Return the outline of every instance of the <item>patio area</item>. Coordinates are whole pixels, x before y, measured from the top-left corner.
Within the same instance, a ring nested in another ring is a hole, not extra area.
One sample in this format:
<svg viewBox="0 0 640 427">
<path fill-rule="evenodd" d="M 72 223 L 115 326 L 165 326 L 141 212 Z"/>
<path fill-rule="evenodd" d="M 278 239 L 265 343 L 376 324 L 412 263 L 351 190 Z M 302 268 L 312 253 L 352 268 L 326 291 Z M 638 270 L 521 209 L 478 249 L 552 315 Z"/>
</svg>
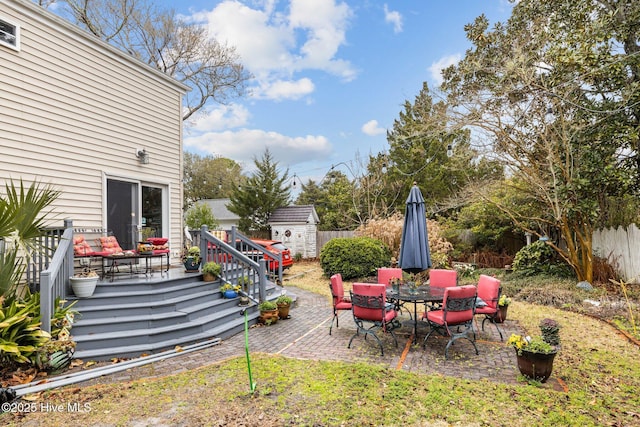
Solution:
<svg viewBox="0 0 640 427">
<path fill-rule="evenodd" d="M 395 331 L 398 338 L 398 348 L 394 347 L 392 337 L 387 334 L 380 335 L 384 346 L 384 356 L 380 355 L 380 350 L 375 340 L 370 338 L 365 341 L 363 336 L 355 338 L 350 349 L 347 345 L 356 328 L 350 311 L 340 312 L 340 328 L 333 327 L 332 335 L 328 334 L 332 316 L 332 310 L 328 298 L 298 288 L 287 286 L 288 293 L 296 295 L 297 301 L 290 313 L 292 319 L 282 320 L 271 326 L 257 326 L 249 329 L 249 348 L 251 353 L 270 353 L 298 359 L 325 360 L 339 360 L 349 362 L 363 362 L 382 365 L 394 370 L 404 370 L 422 374 L 451 376 L 476 380 L 484 379 L 496 382 L 517 384 L 519 374 L 513 349 L 501 342 L 495 327 L 486 323 L 484 331 L 480 331 L 481 316 L 477 316 L 476 331 L 480 330 L 477 340 L 479 355 L 475 354 L 473 347 L 467 340 L 459 340 L 449 349 L 449 359 L 445 361 L 444 354 L 447 338 L 433 335 L 429 340 L 426 349 L 422 349 L 422 341 L 429 327 L 420 323 L 418 330 L 418 344 L 414 345 L 411 339 L 413 324 L 405 312 L 401 317 L 403 326 Z M 241 333 L 208 348 L 80 383 L 80 386 L 96 384 L 128 381 L 145 378 L 161 377 L 208 365 L 233 357 L 245 356 L 244 335 Z M 501 327 L 506 340 L 511 333 L 522 333 L 516 321 L 508 320 Z M 553 375 L 543 386 L 561 390 L 561 386 Z"/>
</svg>

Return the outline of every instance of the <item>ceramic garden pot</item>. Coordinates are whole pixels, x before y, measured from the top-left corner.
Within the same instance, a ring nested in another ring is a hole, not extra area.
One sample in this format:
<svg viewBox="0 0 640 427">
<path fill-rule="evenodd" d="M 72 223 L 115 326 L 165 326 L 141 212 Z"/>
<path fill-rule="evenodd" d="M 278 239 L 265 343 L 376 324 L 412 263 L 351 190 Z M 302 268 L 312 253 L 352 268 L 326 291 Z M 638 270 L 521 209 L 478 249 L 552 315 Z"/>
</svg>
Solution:
<svg viewBox="0 0 640 427">
<path fill-rule="evenodd" d="M 516 351 L 518 367 L 522 375 L 530 379 L 542 382 L 543 383 L 547 381 L 551 374 L 553 369 L 553 362 L 558 350 L 548 354 L 531 352 L 525 350 L 521 350 L 521 354 L 519 356 Z"/>
<path fill-rule="evenodd" d="M 73 291 L 76 296 L 80 298 L 83 298 L 92 296 L 95 290 L 98 279 L 97 275 L 96 277 L 70 277 L 70 283 Z"/>
</svg>

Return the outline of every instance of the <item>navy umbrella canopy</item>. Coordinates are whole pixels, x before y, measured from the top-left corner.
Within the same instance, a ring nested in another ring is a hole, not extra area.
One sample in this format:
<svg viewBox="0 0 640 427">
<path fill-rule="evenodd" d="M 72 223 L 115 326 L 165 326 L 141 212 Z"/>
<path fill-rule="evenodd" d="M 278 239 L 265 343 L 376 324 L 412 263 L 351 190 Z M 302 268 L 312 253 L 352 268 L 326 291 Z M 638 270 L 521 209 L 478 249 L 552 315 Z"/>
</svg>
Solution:
<svg viewBox="0 0 640 427">
<path fill-rule="evenodd" d="M 410 273 L 417 273 L 426 270 L 432 266 L 429 248 L 424 199 L 418 186 L 415 183 L 411 189 L 407 200 L 402 235 L 399 259 L 399 265 L 401 269 Z"/>
</svg>

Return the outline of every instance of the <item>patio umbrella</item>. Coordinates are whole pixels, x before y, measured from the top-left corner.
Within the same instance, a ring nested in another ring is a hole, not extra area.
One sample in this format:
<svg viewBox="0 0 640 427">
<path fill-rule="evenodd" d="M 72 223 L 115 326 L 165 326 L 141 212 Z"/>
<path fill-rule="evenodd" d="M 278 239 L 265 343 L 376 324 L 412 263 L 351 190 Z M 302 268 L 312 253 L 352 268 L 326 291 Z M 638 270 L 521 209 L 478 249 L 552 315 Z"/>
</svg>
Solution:
<svg viewBox="0 0 640 427">
<path fill-rule="evenodd" d="M 402 270 L 412 273 L 417 273 L 426 270 L 432 266 L 429 248 L 424 199 L 420 190 L 416 183 L 414 182 L 406 202 L 406 207 L 402 235 L 399 259 L 399 265 Z"/>
</svg>

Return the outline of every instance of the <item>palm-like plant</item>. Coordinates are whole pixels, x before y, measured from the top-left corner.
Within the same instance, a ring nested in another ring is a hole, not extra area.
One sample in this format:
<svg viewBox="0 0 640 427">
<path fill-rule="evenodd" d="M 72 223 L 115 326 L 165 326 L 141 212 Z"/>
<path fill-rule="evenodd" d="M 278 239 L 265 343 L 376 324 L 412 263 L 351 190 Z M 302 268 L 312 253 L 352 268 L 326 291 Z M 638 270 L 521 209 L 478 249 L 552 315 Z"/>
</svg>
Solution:
<svg viewBox="0 0 640 427">
<path fill-rule="evenodd" d="M 18 188 L 13 181 L 5 184 L 5 195 L 0 197 L 0 295 L 9 296 L 13 295 L 22 277 L 25 268 L 31 254 L 35 251 L 41 251 L 51 249 L 40 246 L 38 238 L 42 236 L 49 221 L 49 215 L 53 212 L 50 208 L 60 193 L 50 185 L 43 185 L 38 182 L 33 182 L 27 189 L 21 179 Z"/>
</svg>

